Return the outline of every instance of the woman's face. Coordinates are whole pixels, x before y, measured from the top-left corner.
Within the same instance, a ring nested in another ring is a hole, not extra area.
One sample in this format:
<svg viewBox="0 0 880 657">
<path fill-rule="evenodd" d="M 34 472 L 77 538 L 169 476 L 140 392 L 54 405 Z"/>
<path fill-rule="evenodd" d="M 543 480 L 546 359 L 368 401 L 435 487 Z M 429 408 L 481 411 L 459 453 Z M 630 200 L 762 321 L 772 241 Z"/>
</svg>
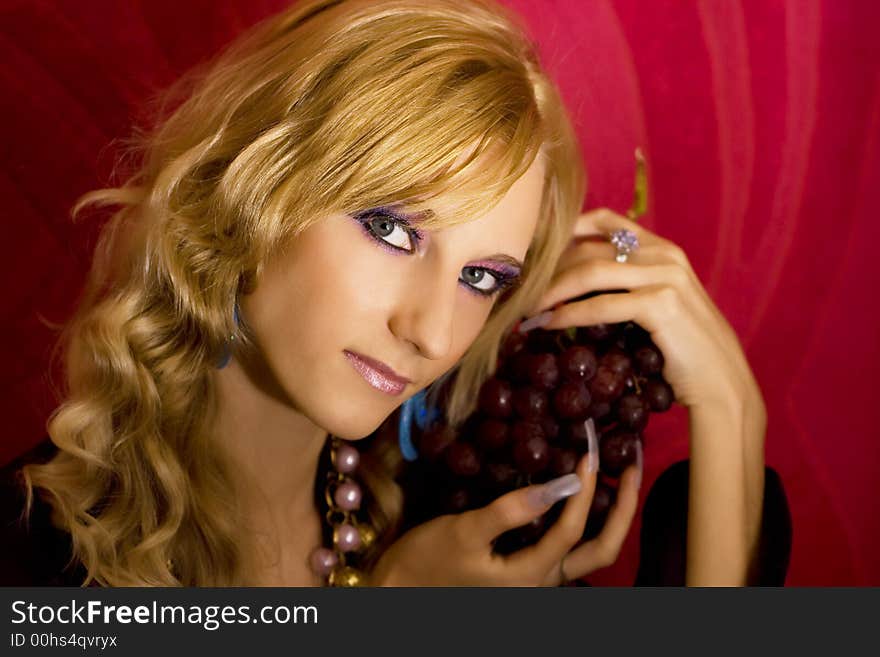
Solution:
<svg viewBox="0 0 880 657">
<path fill-rule="evenodd" d="M 296 238 L 287 252 L 267 265 L 253 293 L 240 299 L 241 318 L 252 330 L 257 350 L 257 367 L 246 368 L 259 384 L 330 433 L 351 440 L 371 434 L 398 405 L 452 368 L 480 332 L 499 294 L 492 294 L 505 277 L 520 273 L 514 262 L 523 262 L 536 228 L 543 185 L 543 165 L 539 157 L 495 207 L 473 221 L 414 237 L 394 215 L 380 211 L 357 216 L 333 215 L 313 225 Z M 379 362 L 410 381 L 402 383 L 382 375 L 366 359 Z"/>
</svg>

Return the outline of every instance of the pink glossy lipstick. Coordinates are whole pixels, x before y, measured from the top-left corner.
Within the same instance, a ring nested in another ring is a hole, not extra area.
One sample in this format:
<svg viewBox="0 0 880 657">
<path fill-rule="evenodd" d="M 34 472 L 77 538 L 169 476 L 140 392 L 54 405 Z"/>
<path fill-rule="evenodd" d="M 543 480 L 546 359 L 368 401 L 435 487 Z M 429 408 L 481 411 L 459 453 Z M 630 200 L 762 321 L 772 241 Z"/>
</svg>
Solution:
<svg viewBox="0 0 880 657">
<path fill-rule="evenodd" d="M 353 366 L 369 384 L 378 390 L 391 395 L 398 395 L 403 392 L 407 384 L 411 382 L 408 378 L 399 375 L 391 368 L 385 364 L 358 353 L 344 350 L 345 355 Z"/>
</svg>

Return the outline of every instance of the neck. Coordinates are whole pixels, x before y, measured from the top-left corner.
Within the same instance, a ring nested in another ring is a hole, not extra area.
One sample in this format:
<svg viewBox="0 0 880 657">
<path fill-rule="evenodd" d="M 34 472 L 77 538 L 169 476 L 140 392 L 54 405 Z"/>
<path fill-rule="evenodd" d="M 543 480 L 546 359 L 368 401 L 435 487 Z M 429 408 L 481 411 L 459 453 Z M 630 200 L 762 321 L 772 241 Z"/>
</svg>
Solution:
<svg viewBox="0 0 880 657">
<path fill-rule="evenodd" d="M 289 402 L 256 384 L 237 360 L 233 358 L 225 368 L 214 371 L 218 401 L 214 436 L 230 463 L 236 491 L 248 528 L 272 541 L 287 544 L 302 536 L 307 526 L 310 542 L 320 541 L 320 521 L 318 536 L 313 536 L 317 513 L 313 494 L 319 458 L 328 433 L 291 406 Z"/>
</svg>

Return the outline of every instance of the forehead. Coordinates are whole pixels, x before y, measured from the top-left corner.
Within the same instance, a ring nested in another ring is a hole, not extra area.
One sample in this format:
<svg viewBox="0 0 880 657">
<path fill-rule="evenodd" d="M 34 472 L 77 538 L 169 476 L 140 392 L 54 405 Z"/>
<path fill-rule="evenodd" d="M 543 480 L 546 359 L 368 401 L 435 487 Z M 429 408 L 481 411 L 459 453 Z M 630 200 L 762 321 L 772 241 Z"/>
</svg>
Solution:
<svg viewBox="0 0 880 657">
<path fill-rule="evenodd" d="M 479 214 L 462 222 L 446 228 L 437 228 L 437 233 L 458 233 L 463 239 L 472 240 L 475 246 L 494 245 L 505 248 L 507 253 L 519 259 L 523 258 L 533 237 L 540 213 L 545 179 L 545 165 L 542 158 L 536 157 L 528 169 L 511 187 L 496 205 Z M 432 199 L 431 210 L 442 220 L 446 218 L 459 219 L 449 215 L 450 209 L 441 198 Z"/>
</svg>

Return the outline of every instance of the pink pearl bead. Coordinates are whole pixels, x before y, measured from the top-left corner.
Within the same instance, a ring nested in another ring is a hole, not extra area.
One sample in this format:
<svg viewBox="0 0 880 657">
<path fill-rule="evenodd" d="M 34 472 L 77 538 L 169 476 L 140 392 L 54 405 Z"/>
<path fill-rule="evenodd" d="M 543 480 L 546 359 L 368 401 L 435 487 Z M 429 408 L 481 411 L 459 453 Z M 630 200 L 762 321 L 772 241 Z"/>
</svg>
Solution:
<svg viewBox="0 0 880 657">
<path fill-rule="evenodd" d="M 318 547 L 310 554 L 310 564 L 314 573 L 321 575 L 328 575 L 337 564 L 338 560 L 336 553 L 329 549 L 324 547 Z"/>
<path fill-rule="evenodd" d="M 349 523 L 345 523 L 338 526 L 334 535 L 337 546 L 342 552 L 349 552 L 357 550 L 361 544 L 361 538 L 358 529 Z"/>
<path fill-rule="evenodd" d="M 359 453 L 357 449 L 349 445 L 342 444 L 336 449 L 336 467 L 339 472 L 346 474 L 350 474 L 355 471 L 359 463 Z"/>
<path fill-rule="evenodd" d="M 339 485 L 336 489 L 334 496 L 334 501 L 339 508 L 349 511 L 355 510 L 359 508 L 362 500 L 362 493 L 358 484 L 352 481 L 348 481 Z"/>
</svg>

